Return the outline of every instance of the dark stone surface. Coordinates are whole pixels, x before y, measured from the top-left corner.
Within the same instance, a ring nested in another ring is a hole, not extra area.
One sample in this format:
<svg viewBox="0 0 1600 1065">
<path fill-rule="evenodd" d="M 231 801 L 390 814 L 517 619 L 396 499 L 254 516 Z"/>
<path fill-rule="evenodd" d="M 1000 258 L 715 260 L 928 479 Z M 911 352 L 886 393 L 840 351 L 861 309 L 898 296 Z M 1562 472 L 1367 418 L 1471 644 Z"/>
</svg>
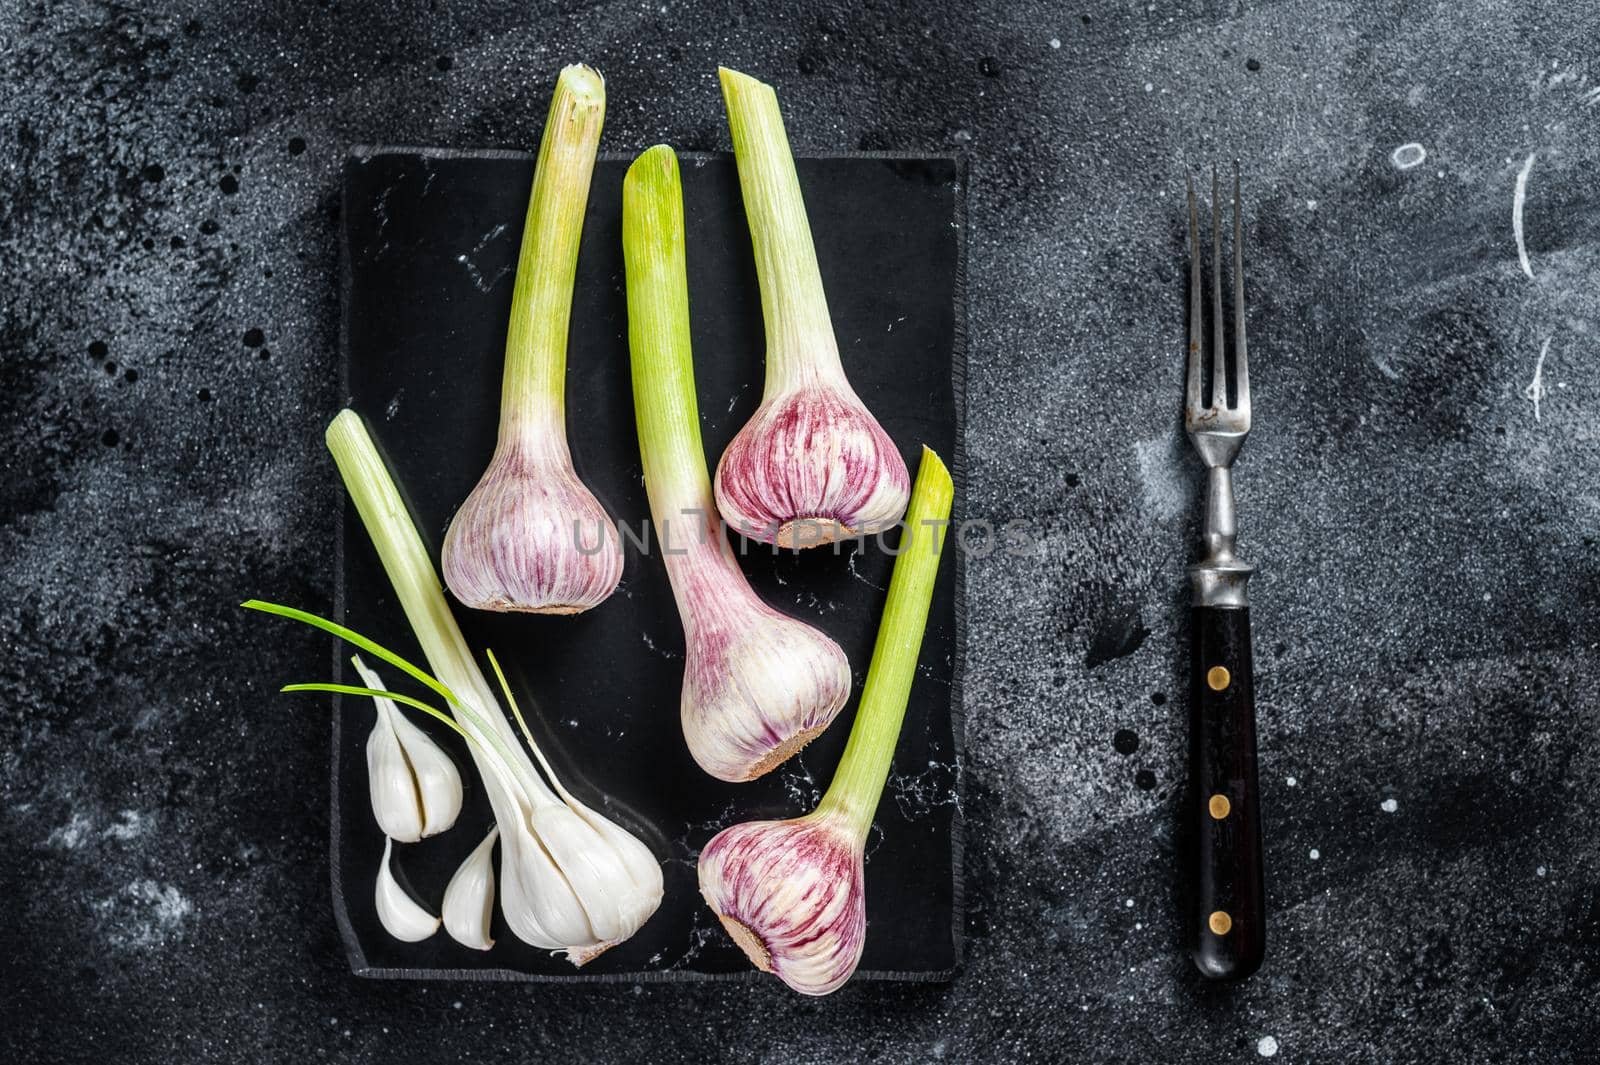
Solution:
<svg viewBox="0 0 1600 1065">
<path fill-rule="evenodd" d="M 751 4 L 706 9 L 645 4 L 202 4 L 145 15 L 129 5 L 13 1 L 0 9 L 0 706 L 0 877 L 7 1061 L 779 1060 L 1254 1060 L 1365 1062 L 1591 1060 L 1600 1001 L 1599 658 L 1596 648 L 1596 362 L 1600 7 L 1591 1 L 1352 6 L 1303 0 L 1256 6 Z M 250 594 L 327 606 L 334 485 L 319 433 L 335 405 L 337 176 L 351 142 L 530 147 L 557 66 L 581 57 L 608 74 L 607 149 L 724 147 L 717 62 L 764 74 L 782 91 L 798 148 L 964 149 L 972 159 L 970 512 L 1036 524 L 1040 557 L 972 560 L 967 704 L 968 966 L 950 987 L 851 986 L 825 1002 L 800 1001 L 775 985 L 539 989 L 362 982 L 349 977 L 329 913 L 324 723 L 271 692 L 327 663 L 322 639 L 263 635 L 233 604 Z M 1182 278 L 1178 196 L 1183 165 L 1237 155 L 1247 171 L 1257 429 L 1238 467 L 1243 552 L 1262 567 L 1253 587 L 1272 930 L 1265 969 L 1239 988 L 1202 987 L 1181 953 L 1173 840 L 1184 757 L 1184 562 L 1192 550 L 1194 466 L 1176 429 Z M 1511 232 L 1513 186 L 1529 155 L 1526 277 Z M 1539 417 L 1525 394 L 1547 337 Z M 1427 159 L 1401 171 L 1392 153 L 1414 141 Z"/>
</svg>

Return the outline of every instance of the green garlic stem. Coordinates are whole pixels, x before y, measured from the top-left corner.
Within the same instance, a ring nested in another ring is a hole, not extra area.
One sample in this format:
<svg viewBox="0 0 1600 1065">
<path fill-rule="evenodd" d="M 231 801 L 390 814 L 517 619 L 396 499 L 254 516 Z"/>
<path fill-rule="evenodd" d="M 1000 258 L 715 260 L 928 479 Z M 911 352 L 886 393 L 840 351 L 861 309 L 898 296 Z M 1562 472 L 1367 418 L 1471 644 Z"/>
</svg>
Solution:
<svg viewBox="0 0 1600 1065">
<path fill-rule="evenodd" d="M 658 539 L 675 550 L 691 550 L 699 544 L 698 531 L 717 515 L 700 428 L 690 334 L 681 179 L 677 157 L 669 147 L 659 144 L 640 155 L 631 166 L 623 184 L 623 233 L 633 394 L 645 482 Z"/>
<path fill-rule="evenodd" d="M 456 695 L 455 716 L 470 733 L 485 730 L 479 741 L 507 751 L 507 760 L 515 769 L 514 779 L 524 788 L 527 802 L 557 801 L 529 762 L 479 668 L 444 597 L 438 574 L 404 503 L 360 416 L 347 408 L 338 414 L 326 430 L 327 445 L 423 652 L 440 685 Z M 491 773 L 475 747 L 472 754 L 486 780 Z M 470 705 L 472 711 L 461 713 L 462 704 Z"/>
<path fill-rule="evenodd" d="M 604 81 L 597 72 L 581 64 L 564 67 L 556 85 L 540 147 L 523 231 L 514 286 L 503 381 L 499 439 L 501 447 L 515 446 L 529 428 L 548 432 L 552 446 L 565 447 L 565 387 L 567 343 L 580 238 L 605 110 Z"/>
<path fill-rule="evenodd" d="M 870 666 L 847 745 L 830 786 L 817 811 L 817 816 L 841 815 L 863 839 L 868 832 L 887 780 L 915 675 L 953 502 L 953 482 L 945 466 L 932 450 L 924 447 L 907 514 Z"/>
<path fill-rule="evenodd" d="M 758 80 L 724 67 L 719 70 L 746 213 L 750 228 L 767 335 L 766 399 L 823 377 L 844 378 L 799 181 L 774 89 Z"/>
</svg>

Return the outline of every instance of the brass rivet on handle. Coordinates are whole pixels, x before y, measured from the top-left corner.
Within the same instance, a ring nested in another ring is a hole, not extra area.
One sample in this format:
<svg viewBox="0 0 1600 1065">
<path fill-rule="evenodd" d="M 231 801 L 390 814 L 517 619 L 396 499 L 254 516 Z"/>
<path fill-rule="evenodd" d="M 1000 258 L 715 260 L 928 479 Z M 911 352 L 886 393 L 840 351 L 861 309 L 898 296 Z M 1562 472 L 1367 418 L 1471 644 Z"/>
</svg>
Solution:
<svg viewBox="0 0 1600 1065">
<path fill-rule="evenodd" d="M 1212 819 L 1222 820 L 1228 816 L 1231 810 L 1231 803 L 1227 796 L 1219 793 L 1211 796 L 1208 803 L 1208 810 Z"/>
<path fill-rule="evenodd" d="M 1211 931 L 1218 936 L 1226 935 L 1231 929 L 1233 923 L 1231 917 L 1226 911 L 1219 910 L 1209 914 L 1208 923 Z"/>
<path fill-rule="evenodd" d="M 1218 665 L 1210 668 L 1206 675 L 1207 684 L 1212 690 L 1220 692 L 1224 690 L 1229 686 L 1231 679 L 1231 674 L 1225 666 Z"/>
</svg>

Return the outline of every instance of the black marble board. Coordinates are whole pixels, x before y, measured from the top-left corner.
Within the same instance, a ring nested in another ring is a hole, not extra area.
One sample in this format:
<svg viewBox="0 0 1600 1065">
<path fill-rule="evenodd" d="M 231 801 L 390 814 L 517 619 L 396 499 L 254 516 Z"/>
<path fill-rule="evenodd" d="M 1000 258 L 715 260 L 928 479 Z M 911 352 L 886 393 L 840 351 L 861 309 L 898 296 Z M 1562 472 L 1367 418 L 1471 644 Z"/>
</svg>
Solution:
<svg viewBox="0 0 1600 1065">
<path fill-rule="evenodd" d="M 496 650 L 545 750 L 569 787 L 644 837 L 666 865 L 662 907 L 637 935 L 582 968 L 516 940 L 496 913 L 494 949 L 478 953 L 440 933 L 424 943 L 398 943 L 378 924 L 371 888 L 384 842 L 369 809 L 364 749 L 373 714 L 368 703 L 346 700 L 333 716 L 332 873 L 336 916 L 353 971 L 375 977 L 523 980 L 683 979 L 755 975 L 698 895 L 693 861 L 710 836 L 733 821 L 807 813 L 825 788 L 844 744 L 868 663 L 893 558 L 871 541 L 798 553 L 746 544 L 745 570 L 764 599 L 821 627 L 841 643 L 852 663 L 856 691 L 836 725 L 795 759 L 759 782 L 737 785 L 714 781 L 695 765 L 682 743 L 677 709 L 684 655 L 680 623 L 663 567 L 630 542 L 622 586 L 605 604 L 576 618 L 497 615 L 455 608 L 470 645 Z M 359 149 L 347 160 L 344 191 L 345 333 L 342 392 L 368 422 L 435 557 L 451 515 L 479 477 L 493 448 L 513 274 L 534 160 L 524 153 Z M 901 448 L 912 471 L 924 442 L 949 461 L 957 480 L 956 520 L 962 509 L 963 174 L 953 158 L 856 156 L 800 160 L 799 167 L 842 358 L 853 385 Z M 868 940 L 857 979 L 944 979 L 960 958 L 960 823 L 957 786 L 962 624 L 962 552 L 949 550 L 942 568 L 896 763 L 867 849 Z M 621 183 L 630 160 L 613 157 L 597 164 L 581 246 L 568 357 L 568 433 L 579 474 L 622 525 L 640 535 L 650 520 L 638 459 L 629 374 L 621 235 Z M 764 342 L 754 264 L 733 160 L 721 154 L 683 157 L 691 314 L 702 427 L 710 464 L 754 410 L 761 392 Z M 336 614 L 346 624 L 419 661 L 415 643 L 354 509 L 344 502 Z M 453 830 L 396 851 L 395 870 L 434 909 L 452 872 L 493 823 L 463 742 L 423 721 L 466 770 L 467 803 Z M 346 647 L 334 647 L 335 669 L 347 683 Z"/>
</svg>

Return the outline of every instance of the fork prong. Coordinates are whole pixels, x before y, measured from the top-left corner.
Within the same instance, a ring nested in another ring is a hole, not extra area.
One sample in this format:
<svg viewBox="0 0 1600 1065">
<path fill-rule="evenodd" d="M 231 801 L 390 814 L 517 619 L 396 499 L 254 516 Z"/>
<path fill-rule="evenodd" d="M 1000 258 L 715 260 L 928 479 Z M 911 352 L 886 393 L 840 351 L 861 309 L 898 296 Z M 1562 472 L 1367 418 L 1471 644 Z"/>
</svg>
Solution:
<svg viewBox="0 0 1600 1065">
<path fill-rule="evenodd" d="M 1219 411 L 1228 407 L 1227 369 L 1222 308 L 1222 293 L 1221 282 L 1222 268 L 1220 228 L 1221 222 L 1221 210 L 1219 202 L 1217 170 L 1213 165 L 1211 202 L 1212 244 L 1211 255 L 1212 277 L 1212 319 L 1213 331 L 1211 407 Z"/>
<path fill-rule="evenodd" d="M 1187 176 L 1189 223 L 1190 279 L 1189 306 L 1189 340 L 1186 364 L 1187 379 L 1186 388 L 1186 410 L 1191 419 L 1202 411 L 1202 361 L 1203 315 L 1201 250 L 1193 174 Z"/>
<path fill-rule="evenodd" d="M 1242 213 L 1239 166 L 1237 160 L 1234 167 L 1233 242 L 1234 308 L 1235 330 L 1234 375 L 1238 411 L 1247 428 L 1250 415 L 1250 398 L 1246 335 L 1244 281 L 1242 247 Z"/>
</svg>

